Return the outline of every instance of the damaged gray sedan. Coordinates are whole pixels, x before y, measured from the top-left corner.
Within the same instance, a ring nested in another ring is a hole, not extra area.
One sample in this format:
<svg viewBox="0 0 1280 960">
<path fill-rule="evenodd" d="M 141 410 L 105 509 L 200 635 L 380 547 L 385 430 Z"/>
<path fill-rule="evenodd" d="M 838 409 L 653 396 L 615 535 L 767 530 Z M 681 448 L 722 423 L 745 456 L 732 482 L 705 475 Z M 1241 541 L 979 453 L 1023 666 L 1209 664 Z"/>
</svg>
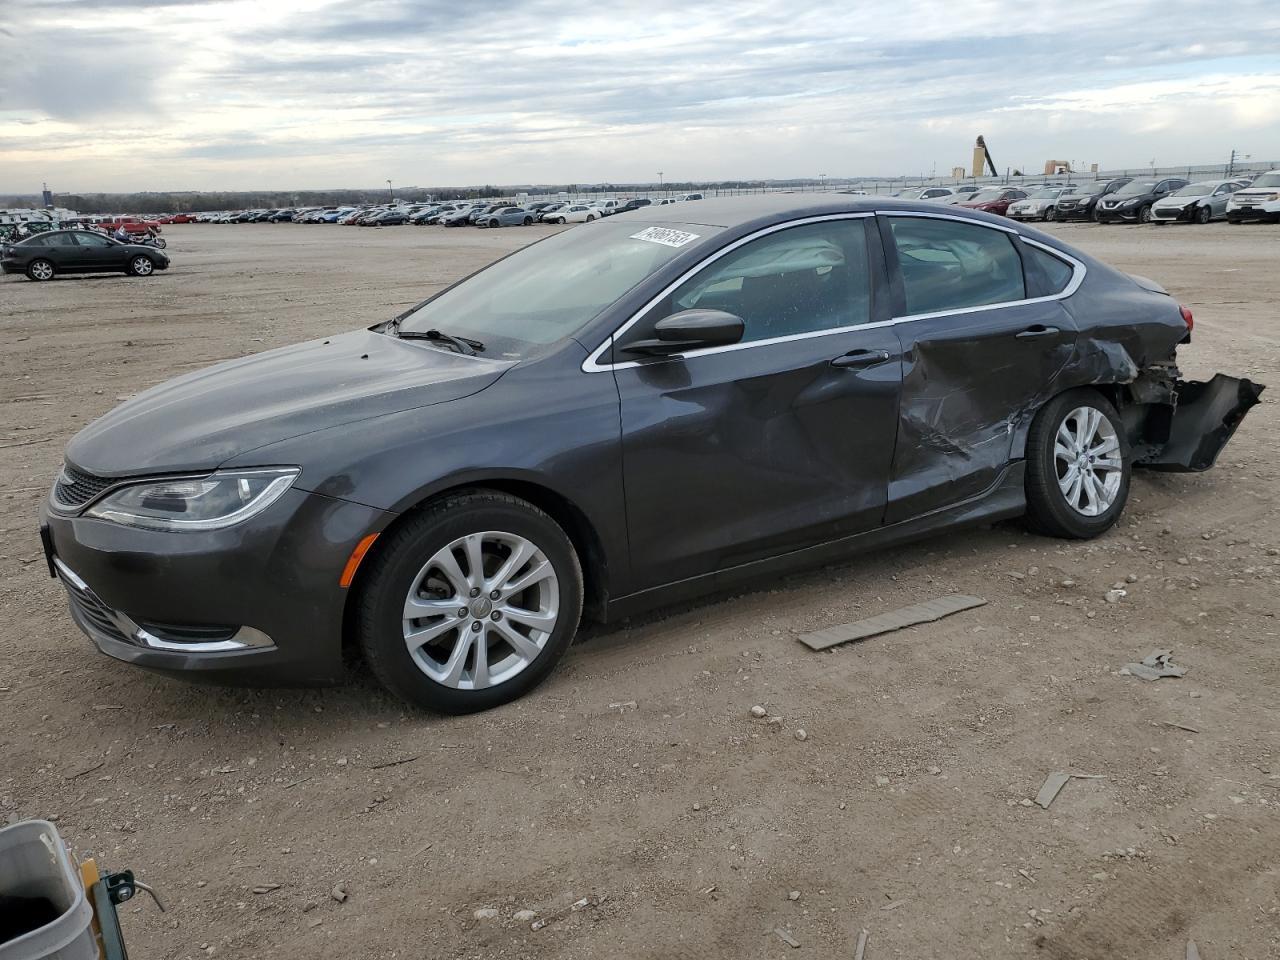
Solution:
<svg viewBox="0 0 1280 960">
<path fill-rule="evenodd" d="M 1036 531 L 1081 539 L 1106 532 L 1124 509 L 1133 469 L 1207 470 L 1263 389 L 1244 379 L 1181 380 L 1174 351 L 1191 340 L 1193 317 L 1153 282 L 1124 274 L 1035 230 L 980 212 L 871 198 L 777 195 L 644 208 L 534 243 L 375 328 L 229 362 L 142 393 L 75 436 L 44 515 L 50 565 L 67 587 L 77 622 L 107 654 L 153 669 L 230 681 L 331 681 L 341 677 L 344 645 L 359 650 L 385 685 L 416 704 L 453 713 L 490 707 L 522 694 L 551 672 L 585 617 L 602 620 L 961 525 L 1024 515 Z"/>
</svg>

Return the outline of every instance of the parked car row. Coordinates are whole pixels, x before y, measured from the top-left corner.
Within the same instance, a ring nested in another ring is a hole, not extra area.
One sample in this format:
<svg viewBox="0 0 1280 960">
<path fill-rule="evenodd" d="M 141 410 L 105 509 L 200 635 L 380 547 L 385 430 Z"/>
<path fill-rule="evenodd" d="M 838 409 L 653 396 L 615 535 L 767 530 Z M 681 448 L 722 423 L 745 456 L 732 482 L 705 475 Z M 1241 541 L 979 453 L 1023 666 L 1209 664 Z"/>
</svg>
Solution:
<svg viewBox="0 0 1280 960">
<path fill-rule="evenodd" d="M 1051 182 L 1013 186 L 920 187 L 893 193 L 894 199 L 925 200 L 976 209 L 1024 221 L 1085 220 L 1096 222 L 1162 223 L 1181 222 L 1204 224 L 1224 219 L 1233 224 L 1253 219 L 1280 222 L 1280 169 L 1256 176 L 1192 181 L 1185 177 L 1115 178 L 1071 183 Z"/>
</svg>

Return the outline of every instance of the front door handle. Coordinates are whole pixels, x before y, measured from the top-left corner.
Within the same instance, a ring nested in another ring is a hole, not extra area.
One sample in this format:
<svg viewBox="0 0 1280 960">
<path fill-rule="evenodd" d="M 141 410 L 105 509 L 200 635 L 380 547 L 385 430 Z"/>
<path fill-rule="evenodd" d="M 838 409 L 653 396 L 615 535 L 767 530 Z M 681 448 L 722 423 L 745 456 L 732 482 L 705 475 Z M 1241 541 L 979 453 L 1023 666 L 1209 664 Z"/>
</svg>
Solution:
<svg viewBox="0 0 1280 960">
<path fill-rule="evenodd" d="M 837 357 L 829 361 L 833 367 L 857 369 L 869 367 L 889 360 L 889 355 L 887 351 L 858 349 Z"/>
<path fill-rule="evenodd" d="M 1026 339 L 1045 336 L 1057 335 L 1060 331 L 1057 327 L 1036 324 L 1014 335 L 1020 339 Z"/>
</svg>

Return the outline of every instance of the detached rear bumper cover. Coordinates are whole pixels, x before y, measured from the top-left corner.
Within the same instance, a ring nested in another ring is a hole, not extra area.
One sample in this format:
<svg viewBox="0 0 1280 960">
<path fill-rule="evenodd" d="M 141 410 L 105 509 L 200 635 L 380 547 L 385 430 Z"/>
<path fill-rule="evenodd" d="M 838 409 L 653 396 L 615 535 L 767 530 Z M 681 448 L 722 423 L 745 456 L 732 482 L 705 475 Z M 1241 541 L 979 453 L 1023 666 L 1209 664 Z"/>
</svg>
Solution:
<svg viewBox="0 0 1280 960">
<path fill-rule="evenodd" d="M 1200 472 L 1212 467 L 1222 449 L 1230 439 L 1250 408 L 1258 404 L 1264 386 L 1251 381 L 1219 374 L 1207 382 L 1176 382 L 1176 405 L 1154 408 L 1147 422 L 1147 435 L 1162 434 L 1165 442 L 1159 452 L 1137 459 L 1136 465 L 1150 469 L 1174 472 Z"/>
</svg>

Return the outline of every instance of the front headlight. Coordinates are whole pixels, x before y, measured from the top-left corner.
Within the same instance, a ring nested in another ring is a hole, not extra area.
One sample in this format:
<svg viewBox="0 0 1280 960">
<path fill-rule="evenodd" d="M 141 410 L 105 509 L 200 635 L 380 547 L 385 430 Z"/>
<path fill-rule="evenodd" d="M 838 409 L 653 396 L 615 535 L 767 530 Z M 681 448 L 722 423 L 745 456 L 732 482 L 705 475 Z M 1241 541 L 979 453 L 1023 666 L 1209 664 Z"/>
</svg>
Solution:
<svg viewBox="0 0 1280 960">
<path fill-rule="evenodd" d="M 86 516 L 142 528 L 169 531 L 210 531 L 232 526 L 260 513 L 278 499 L 301 473 L 297 467 L 216 472 L 205 477 L 140 482 L 123 487 L 106 496 L 86 512 Z"/>
</svg>

